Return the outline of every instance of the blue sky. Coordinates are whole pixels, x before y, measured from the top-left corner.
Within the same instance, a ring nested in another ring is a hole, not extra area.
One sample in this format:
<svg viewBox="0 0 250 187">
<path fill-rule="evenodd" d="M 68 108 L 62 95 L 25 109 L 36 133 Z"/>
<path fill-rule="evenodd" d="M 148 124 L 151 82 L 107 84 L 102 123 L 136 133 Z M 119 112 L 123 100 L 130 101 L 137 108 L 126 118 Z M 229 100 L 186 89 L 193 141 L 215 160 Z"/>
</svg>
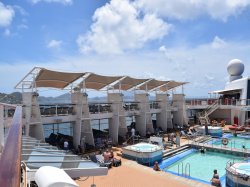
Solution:
<svg viewBox="0 0 250 187">
<path fill-rule="evenodd" d="M 128 75 L 141 78 L 148 77 L 166 80 L 186 81 L 190 82 L 185 88 L 186 96 L 206 96 L 209 91 L 223 89 L 228 77 L 226 66 L 231 59 L 237 58 L 243 61 L 245 65 L 244 77 L 249 75 L 250 49 L 250 0 L 215 0 L 211 1 L 195 0 L 113 0 L 109 1 L 101 0 L 0 0 L 0 77 L 1 83 L 0 92 L 12 92 L 17 82 L 35 66 L 39 66 L 56 70 L 79 72 L 93 72 L 105 75 Z"/>
</svg>

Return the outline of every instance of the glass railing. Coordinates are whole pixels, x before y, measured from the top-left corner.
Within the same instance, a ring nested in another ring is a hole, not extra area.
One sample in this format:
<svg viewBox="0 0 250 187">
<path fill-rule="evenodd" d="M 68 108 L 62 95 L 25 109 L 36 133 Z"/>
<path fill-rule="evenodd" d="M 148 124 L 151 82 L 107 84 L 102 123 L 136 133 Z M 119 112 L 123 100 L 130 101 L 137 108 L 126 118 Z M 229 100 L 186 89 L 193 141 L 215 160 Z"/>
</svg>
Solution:
<svg viewBox="0 0 250 187">
<path fill-rule="evenodd" d="M 73 115 L 74 113 L 74 107 L 73 109 L 74 104 L 57 104 L 55 105 L 40 105 L 40 110 L 41 116 L 50 116 L 67 115 Z"/>
<path fill-rule="evenodd" d="M 89 111 L 91 114 L 100 113 L 107 113 L 112 112 L 111 107 L 111 103 L 89 103 Z"/>
<path fill-rule="evenodd" d="M 123 102 L 123 107 L 125 110 L 126 111 L 138 111 L 139 109 L 139 104 L 138 106 L 139 102 L 125 102 L 124 104 Z"/>
<path fill-rule="evenodd" d="M 160 109 L 160 101 L 151 101 L 150 104 L 150 109 Z"/>
</svg>

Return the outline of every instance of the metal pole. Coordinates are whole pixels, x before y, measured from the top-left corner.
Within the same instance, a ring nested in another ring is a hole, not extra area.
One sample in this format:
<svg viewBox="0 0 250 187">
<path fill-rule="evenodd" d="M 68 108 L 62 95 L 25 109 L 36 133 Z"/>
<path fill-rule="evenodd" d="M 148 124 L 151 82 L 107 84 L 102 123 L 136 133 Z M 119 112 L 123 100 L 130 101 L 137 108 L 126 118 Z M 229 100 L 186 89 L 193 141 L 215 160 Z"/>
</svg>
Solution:
<svg viewBox="0 0 250 187">
<path fill-rule="evenodd" d="M 4 106 L 2 105 L 0 105 L 0 152 L 1 152 L 4 145 Z"/>
</svg>

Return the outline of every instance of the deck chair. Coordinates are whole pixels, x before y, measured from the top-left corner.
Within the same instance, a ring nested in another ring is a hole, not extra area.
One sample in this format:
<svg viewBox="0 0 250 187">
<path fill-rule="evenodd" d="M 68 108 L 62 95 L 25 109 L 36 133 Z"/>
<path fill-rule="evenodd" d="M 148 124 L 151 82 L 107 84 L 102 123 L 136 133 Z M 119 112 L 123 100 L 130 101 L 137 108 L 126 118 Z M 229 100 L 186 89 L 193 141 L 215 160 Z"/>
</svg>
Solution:
<svg viewBox="0 0 250 187">
<path fill-rule="evenodd" d="M 99 162 L 101 167 L 106 167 L 111 168 L 112 166 L 112 162 L 110 161 L 104 161 L 104 157 L 101 155 L 95 155 L 98 162 L 98 164 Z"/>
<path fill-rule="evenodd" d="M 91 161 L 95 163 L 99 163 L 100 167 L 106 167 L 111 168 L 112 167 L 112 163 L 110 162 L 111 163 L 107 162 L 105 164 L 104 159 L 104 157 L 102 161 L 102 159 L 103 158 L 99 157 L 103 155 L 90 155 L 89 157 Z"/>
<path fill-rule="evenodd" d="M 181 135 L 188 139 L 190 139 L 194 138 L 194 136 L 190 134 L 188 134 L 184 131 L 182 129 L 181 134 Z"/>
</svg>

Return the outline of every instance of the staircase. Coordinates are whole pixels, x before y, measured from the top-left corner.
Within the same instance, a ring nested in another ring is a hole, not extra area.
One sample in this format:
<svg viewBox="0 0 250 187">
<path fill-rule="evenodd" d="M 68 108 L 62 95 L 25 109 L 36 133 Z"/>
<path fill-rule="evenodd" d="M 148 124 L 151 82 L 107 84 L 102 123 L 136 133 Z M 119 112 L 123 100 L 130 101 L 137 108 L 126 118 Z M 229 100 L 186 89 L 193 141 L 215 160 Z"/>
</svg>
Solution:
<svg viewBox="0 0 250 187">
<path fill-rule="evenodd" d="M 201 125 L 209 124 L 210 122 L 210 120 L 208 116 L 214 112 L 219 107 L 218 100 L 216 101 L 211 105 L 210 105 L 202 112 L 198 114 L 199 122 L 200 120 Z"/>
</svg>

